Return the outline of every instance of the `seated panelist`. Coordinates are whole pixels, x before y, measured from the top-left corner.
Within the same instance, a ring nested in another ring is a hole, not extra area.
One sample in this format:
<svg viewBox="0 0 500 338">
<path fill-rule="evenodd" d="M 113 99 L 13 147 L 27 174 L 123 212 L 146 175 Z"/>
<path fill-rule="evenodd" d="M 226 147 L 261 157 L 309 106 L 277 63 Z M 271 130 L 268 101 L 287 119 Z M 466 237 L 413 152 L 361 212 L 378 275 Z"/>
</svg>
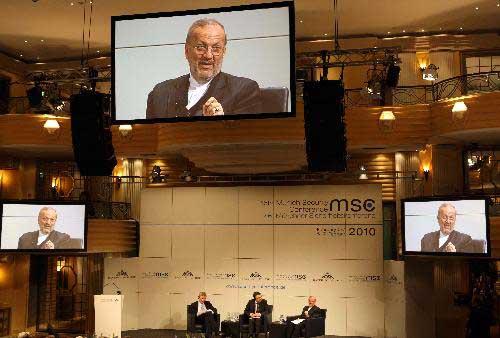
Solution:
<svg viewBox="0 0 500 338">
<path fill-rule="evenodd" d="M 196 316 L 195 323 L 203 326 L 203 330 L 206 338 L 210 338 L 213 333 L 218 333 L 218 326 L 215 317 L 217 313 L 217 309 L 208 301 L 206 301 L 207 296 L 205 292 L 200 292 L 198 296 L 198 301 L 192 303 L 189 307 L 189 313 Z"/>
<path fill-rule="evenodd" d="M 260 292 L 253 292 L 253 299 L 249 300 L 244 311 L 245 316 L 249 318 L 249 335 L 254 337 L 260 333 L 266 333 L 268 324 L 265 316 L 269 311 L 267 302 L 262 296 Z"/>
<path fill-rule="evenodd" d="M 304 320 L 297 324 L 295 324 L 290 321 L 287 322 L 287 338 L 296 338 L 302 336 L 301 334 L 305 326 L 305 320 L 312 318 L 319 318 L 322 316 L 322 312 L 320 308 L 316 304 L 317 299 L 313 296 L 309 296 L 308 300 L 308 304 L 303 309 L 301 315 L 297 317 Z"/>
</svg>

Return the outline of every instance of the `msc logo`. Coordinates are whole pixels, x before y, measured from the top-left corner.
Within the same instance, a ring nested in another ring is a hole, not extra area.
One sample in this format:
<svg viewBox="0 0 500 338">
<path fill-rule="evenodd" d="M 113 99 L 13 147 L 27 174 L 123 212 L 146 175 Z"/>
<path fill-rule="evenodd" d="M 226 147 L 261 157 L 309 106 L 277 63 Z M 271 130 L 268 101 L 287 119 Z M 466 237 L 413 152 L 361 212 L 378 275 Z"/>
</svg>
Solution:
<svg viewBox="0 0 500 338">
<path fill-rule="evenodd" d="M 339 212 L 343 211 L 346 212 L 350 211 L 355 212 L 359 212 L 363 210 L 367 212 L 371 212 L 375 210 L 375 201 L 372 199 L 367 199 L 363 200 L 357 199 L 351 199 L 350 201 L 346 199 L 332 199 L 330 202 L 330 212 Z"/>
<path fill-rule="evenodd" d="M 182 277 L 194 277 L 194 274 L 188 270 L 189 271 L 185 271 L 182 275 Z"/>
<path fill-rule="evenodd" d="M 255 272 L 254 272 L 250 274 L 250 278 L 261 278 L 263 277 L 259 274 L 261 273 Z"/>
</svg>

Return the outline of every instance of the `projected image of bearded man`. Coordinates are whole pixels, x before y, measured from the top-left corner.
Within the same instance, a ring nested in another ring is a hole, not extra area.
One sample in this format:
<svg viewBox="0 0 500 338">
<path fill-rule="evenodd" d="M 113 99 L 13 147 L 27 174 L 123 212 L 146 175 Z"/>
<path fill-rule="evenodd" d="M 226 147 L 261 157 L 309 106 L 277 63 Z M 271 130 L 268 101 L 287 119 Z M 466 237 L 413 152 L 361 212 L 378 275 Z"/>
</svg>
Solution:
<svg viewBox="0 0 500 338">
<path fill-rule="evenodd" d="M 148 96 L 146 118 L 164 118 L 198 116 L 214 116 L 238 114 L 253 114 L 261 112 L 260 90 L 257 82 L 243 77 L 239 77 L 222 72 L 223 60 L 227 52 L 227 37 L 224 26 L 219 22 L 213 19 L 201 19 L 194 22 L 189 29 L 184 48 L 185 57 L 189 65 L 189 73 L 174 79 L 164 81 L 156 85 Z"/>
</svg>

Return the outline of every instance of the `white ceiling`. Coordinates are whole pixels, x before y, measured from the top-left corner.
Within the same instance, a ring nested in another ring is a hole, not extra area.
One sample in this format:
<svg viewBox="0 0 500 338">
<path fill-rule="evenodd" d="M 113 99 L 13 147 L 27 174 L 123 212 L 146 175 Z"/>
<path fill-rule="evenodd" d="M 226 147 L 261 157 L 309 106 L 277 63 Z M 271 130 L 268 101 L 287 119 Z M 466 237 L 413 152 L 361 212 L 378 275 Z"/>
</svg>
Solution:
<svg viewBox="0 0 500 338">
<path fill-rule="evenodd" d="M 343 0 L 339 0 L 340 35 L 345 36 L 389 36 L 396 34 L 422 32 L 438 32 L 443 31 L 465 33 L 481 30 L 500 31 L 500 0 Z M 59 59 L 79 59 L 82 47 L 83 7 L 87 9 L 87 28 L 90 8 L 90 0 L 17 0 L 1 0 L 1 10 L 0 31 L 0 51 L 23 60 L 32 62 L 53 61 Z M 93 0 L 92 27 L 90 41 L 90 55 L 108 54 L 110 47 L 110 16 L 117 15 L 182 10 L 270 2 L 265 0 L 97 0 Z M 301 40 L 324 38 L 326 33 L 329 38 L 333 35 L 333 0 L 295 0 L 296 12 L 296 37 Z"/>
</svg>

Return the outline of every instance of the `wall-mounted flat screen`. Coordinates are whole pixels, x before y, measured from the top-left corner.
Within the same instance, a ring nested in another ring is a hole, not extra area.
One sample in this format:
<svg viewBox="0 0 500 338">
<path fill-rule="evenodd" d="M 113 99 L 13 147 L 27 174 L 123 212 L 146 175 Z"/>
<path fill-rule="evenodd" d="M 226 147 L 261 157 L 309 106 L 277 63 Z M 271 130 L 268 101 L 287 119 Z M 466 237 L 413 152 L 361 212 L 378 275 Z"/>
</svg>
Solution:
<svg viewBox="0 0 500 338">
<path fill-rule="evenodd" d="M 86 228 L 85 205 L 81 204 L 64 204 L 47 202 L 19 201 L 14 202 L 3 202 L 0 206 L 1 210 L 0 227 L 0 251 L 22 251 L 45 252 L 49 253 L 55 251 L 86 251 Z"/>
<path fill-rule="evenodd" d="M 119 16 L 112 17 L 112 90 L 113 94 L 112 115 L 115 124 L 187 121 L 270 117 L 287 117 L 295 115 L 294 9 L 292 1 L 285 2 L 174 12 Z"/>
<path fill-rule="evenodd" d="M 403 252 L 408 255 L 465 256 L 490 256 L 488 207 L 488 199 L 482 198 L 460 197 L 444 197 L 446 198 L 418 199 L 407 199 L 402 201 L 402 218 Z"/>
</svg>

